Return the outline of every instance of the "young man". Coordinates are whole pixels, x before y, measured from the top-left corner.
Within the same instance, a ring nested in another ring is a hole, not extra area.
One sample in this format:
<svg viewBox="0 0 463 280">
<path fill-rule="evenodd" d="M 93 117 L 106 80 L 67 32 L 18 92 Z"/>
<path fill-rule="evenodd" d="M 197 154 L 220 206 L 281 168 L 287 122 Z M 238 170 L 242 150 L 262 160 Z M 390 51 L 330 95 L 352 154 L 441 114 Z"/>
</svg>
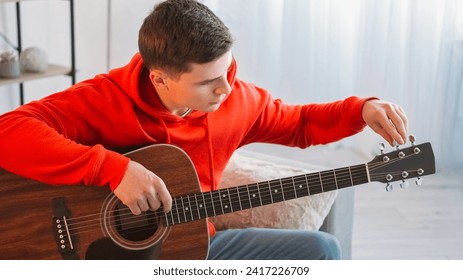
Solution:
<svg viewBox="0 0 463 280">
<path fill-rule="evenodd" d="M 273 98 L 266 90 L 240 80 L 236 77 L 237 65 L 231 51 L 233 40 L 228 28 L 205 6 L 193 0 L 171 0 L 159 4 L 145 20 L 139 32 L 139 51 L 127 65 L 79 83 L 61 92 L 23 106 L 0 117 L 0 167 L 14 173 L 50 184 L 81 184 L 97 186 L 109 186 L 116 196 L 135 214 L 159 208 L 162 203 L 165 212 L 170 212 L 172 202 L 168 187 L 157 175 L 124 156 L 121 152 L 157 143 L 170 143 L 180 147 L 190 156 L 197 170 L 202 190 L 207 191 L 216 189 L 225 165 L 236 149 L 252 142 L 264 142 L 304 148 L 312 145 L 329 143 L 359 132 L 367 125 L 382 136 L 390 143 L 394 140 L 401 144 L 405 142 L 407 121 L 405 114 L 399 106 L 373 98 L 365 99 L 354 97 L 326 104 L 314 104 L 291 106 Z M 339 259 L 341 255 L 339 245 L 334 237 L 325 233 L 289 230 L 261 229 L 228 230 L 216 233 L 212 226 L 209 259 Z"/>
</svg>

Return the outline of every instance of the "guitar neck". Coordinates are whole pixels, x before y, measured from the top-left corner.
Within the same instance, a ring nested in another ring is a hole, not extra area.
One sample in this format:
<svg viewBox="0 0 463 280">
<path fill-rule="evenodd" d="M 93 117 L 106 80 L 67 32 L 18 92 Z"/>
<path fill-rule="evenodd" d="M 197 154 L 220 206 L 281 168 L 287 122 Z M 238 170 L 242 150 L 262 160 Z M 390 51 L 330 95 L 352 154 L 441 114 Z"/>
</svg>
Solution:
<svg viewBox="0 0 463 280">
<path fill-rule="evenodd" d="M 199 193 L 173 198 L 172 210 L 165 215 L 160 208 L 157 212 L 157 215 L 161 216 L 167 225 L 172 225 L 243 210 L 308 196 L 312 195 L 341 189 L 370 182 L 367 164 L 359 164 L 359 165 L 289 177 L 234 187 Z"/>
</svg>

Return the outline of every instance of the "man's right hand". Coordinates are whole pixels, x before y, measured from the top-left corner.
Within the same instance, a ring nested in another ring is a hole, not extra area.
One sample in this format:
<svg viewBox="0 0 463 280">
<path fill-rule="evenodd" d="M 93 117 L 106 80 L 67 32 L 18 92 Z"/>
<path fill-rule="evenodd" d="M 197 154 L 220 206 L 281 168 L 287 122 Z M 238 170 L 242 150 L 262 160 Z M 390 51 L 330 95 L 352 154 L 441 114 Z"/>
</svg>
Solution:
<svg viewBox="0 0 463 280">
<path fill-rule="evenodd" d="M 172 198 L 163 180 L 155 174 L 140 164 L 134 161 L 130 161 L 123 177 L 120 183 L 114 191 L 114 193 L 131 211 L 134 215 L 138 215 L 148 210 L 156 210 L 160 207 L 162 202 L 164 212 L 166 213 L 171 211 L 172 203 Z"/>
</svg>

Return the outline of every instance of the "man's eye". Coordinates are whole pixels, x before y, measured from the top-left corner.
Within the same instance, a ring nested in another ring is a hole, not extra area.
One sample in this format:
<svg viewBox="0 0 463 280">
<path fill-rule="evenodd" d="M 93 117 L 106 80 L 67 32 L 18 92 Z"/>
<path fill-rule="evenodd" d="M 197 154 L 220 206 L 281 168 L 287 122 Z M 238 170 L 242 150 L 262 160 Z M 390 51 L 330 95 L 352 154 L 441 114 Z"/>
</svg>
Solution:
<svg viewBox="0 0 463 280">
<path fill-rule="evenodd" d="M 208 80 L 210 81 L 205 81 L 200 83 L 200 85 L 207 85 L 212 83 L 212 81 Z"/>
</svg>

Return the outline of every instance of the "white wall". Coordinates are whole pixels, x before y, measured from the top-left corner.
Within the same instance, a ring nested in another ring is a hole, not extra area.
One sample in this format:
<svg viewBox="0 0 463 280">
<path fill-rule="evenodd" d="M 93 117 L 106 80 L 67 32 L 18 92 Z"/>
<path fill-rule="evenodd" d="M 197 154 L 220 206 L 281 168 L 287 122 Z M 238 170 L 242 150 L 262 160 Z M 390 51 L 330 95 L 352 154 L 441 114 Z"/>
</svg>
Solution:
<svg viewBox="0 0 463 280">
<path fill-rule="evenodd" d="M 463 58 L 461 0 L 426 1 L 431 8 L 425 14 L 420 8 L 421 1 L 406 3 L 394 2 L 389 13 L 383 11 L 382 5 L 389 7 L 386 1 L 353 0 L 343 6 L 339 1 L 315 1 L 252 0 L 242 9 L 242 0 L 200 0 L 211 7 L 231 29 L 236 38 L 234 53 L 238 60 L 240 78 L 260 85 L 272 91 L 275 96 L 283 98 L 288 102 L 317 102 L 323 99 L 335 100 L 338 95 L 344 96 L 366 92 L 400 104 L 407 110 L 411 124 L 410 128 L 420 141 L 432 141 L 440 159 L 453 166 L 461 165 L 463 152 L 459 140 L 463 130 L 461 113 L 463 106 L 461 95 L 461 62 Z M 77 82 L 109 69 L 126 64 L 137 50 L 137 38 L 139 26 L 145 17 L 160 0 L 75 0 Z M 22 2 L 23 36 L 23 47 L 38 46 L 46 50 L 52 63 L 69 64 L 69 7 L 67 1 L 47 0 Z M 69 77 L 56 77 L 26 83 L 26 101 L 37 99 L 68 87 L 70 83 Z M 0 31 L 15 41 L 15 12 L 13 3 L 0 4 Z M 19 105 L 18 86 L 0 86 L 0 114 L 13 109 Z M 358 142 L 364 152 L 375 148 L 379 138 L 369 131 L 341 143 L 349 147 Z M 406 22 L 409 29 L 403 29 L 394 16 L 405 14 L 411 18 Z M 352 20 L 350 16 L 340 20 L 347 10 L 347 6 L 362 15 Z M 311 14 L 308 27 L 296 23 L 308 16 L 298 10 L 308 10 Z M 305 77 L 299 77 L 304 71 L 293 71 L 297 65 L 308 65 Z M 396 43 L 393 39 L 387 44 L 383 43 L 383 38 L 404 37 Z M 390 31 L 383 32 L 384 20 L 389 20 Z M 294 31 L 296 27 L 309 34 L 307 38 Z M 356 29 L 358 33 L 345 32 L 345 22 L 349 23 L 347 30 Z M 8 48 L 0 37 L 0 50 Z M 408 33 L 413 35 L 420 40 L 407 39 Z M 428 86 L 428 81 L 441 81 L 433 86 Z M 439 96 L 449 96 L 445 105 Z M 273 43 L 276 39 L 284 43 L 280 45 Z M 354 83 L 360 83 L 361 87 L 354 87 Z M 385 13 L 385 18 L 375 18 Z M 426 32 L 436 25 L 433 32 Z M 439 75 L 433 76 L 429 74 L 435 72 Z M 353 81 L 357 74 L 359 81 Z M 395 51 L 400 55 L 391 56 Z M 294 15 L 299 15 L 293 23 Z M 453 38 L 452 44 L 446 42 Z M 401 63 L 409 67 L 400 67 Z"/>
<path fill-rule="evenodd" d="M 109 68 L 118 67 L 124 65 L 130 60 L 133 55 L 138 49 L 138 31 L 144 19 L 152 10 L 155 5 L 162 0 L 136 0 L 132 1 L 120 0 L 111 0 L 110 5 L 110 49 Z"/>
</svg>

